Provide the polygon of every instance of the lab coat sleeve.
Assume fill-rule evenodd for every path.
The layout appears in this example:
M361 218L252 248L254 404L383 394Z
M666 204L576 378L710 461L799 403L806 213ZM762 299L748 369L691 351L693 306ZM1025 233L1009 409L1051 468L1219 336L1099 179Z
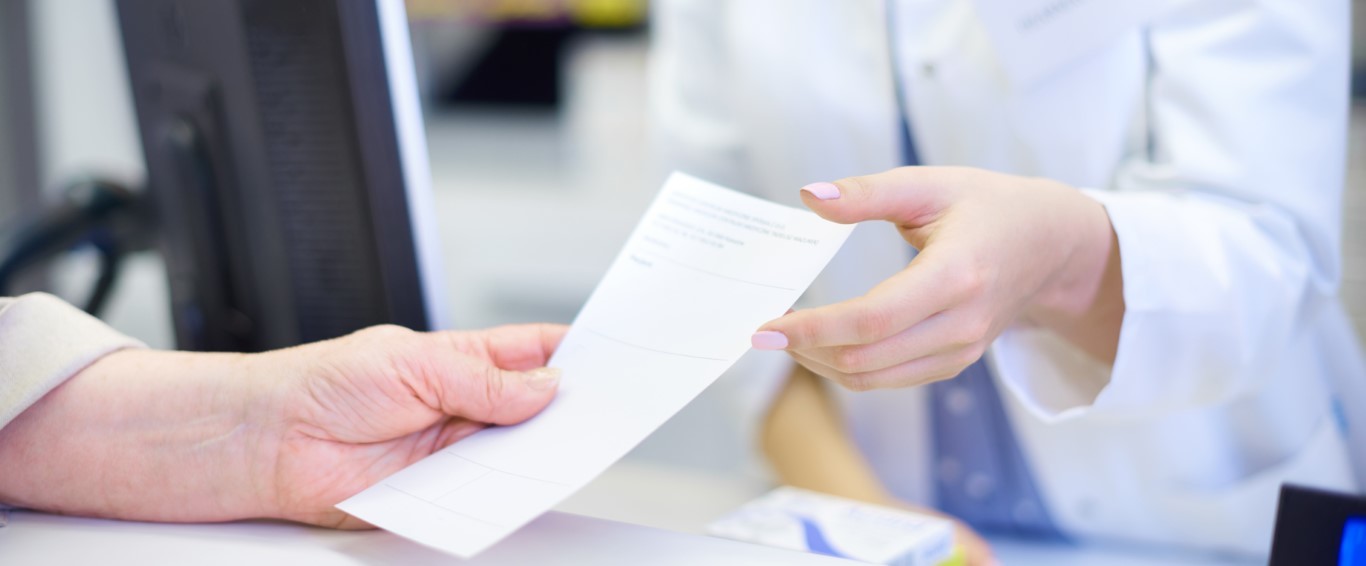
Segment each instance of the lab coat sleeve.
M138 341L121 334L89 315L50 295L36 293L14 298L0 298L0 429L4 427L49 392L101 357L118 350L142 346Z
M1001 338L994 353L1003 380L1035 414L1053 419L1084 413L1137 414L1183 410L1217 402L1258 386L1278 364L1284 345L1314 332L1318 310L1334 301L1340 274L1340 208L1347 117L1348 7L1346 0L1233 0L1185 2L1151 24L1147 33L1150 61L1147 113L1150 143L1146 153L1130 157L1109 189L1087 191L1105 206L1119 241L1126 308L1115 362L1097 387L1035 369L1050 364L1038 348L1038 330L1013 329Z

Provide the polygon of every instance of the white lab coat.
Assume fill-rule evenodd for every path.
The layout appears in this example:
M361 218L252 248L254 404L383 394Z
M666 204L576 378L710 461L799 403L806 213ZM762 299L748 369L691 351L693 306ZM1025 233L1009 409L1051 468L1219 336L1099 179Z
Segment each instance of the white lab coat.
M1048 177L1083 188L1106 206L1120 241L1127 308L1114 367L1098 364L1045 330L1012 327L990 352L1011 421L1055 521L1078 538L1113 538L1259 554L1268 550L1278 486L1286 481L1356 491L1349 447L1348 433L1366 422L1366 375L1355 338L1336 297L1340 271L1340 208L1347 114L1348 3L1344 0L1197 0L1098 4L1097 0L896 0L891 35L883 0L663 0L656 3L651 112L664 164L793 205L802 184L899 166L897 80L922 162ZM923 394L915 389L844 395L851 431L883 480L901 497L929 503L934 466L928 451ZM861 227L809 296L817 304L854 296L905 265L906 249L892 229L873 224Z

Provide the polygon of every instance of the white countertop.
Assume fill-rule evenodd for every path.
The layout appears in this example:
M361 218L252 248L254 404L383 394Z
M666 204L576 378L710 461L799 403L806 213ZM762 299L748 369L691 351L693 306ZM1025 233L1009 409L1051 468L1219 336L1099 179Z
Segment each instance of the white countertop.
M336 531L284 523L255 521L221 524L154 524L67 517L16 511L5 528L0 529L0 564L98 564L102 566L164 564L230 565L249 564L254 566L307 564L311 566L391 564L422 565L459 563L484 566L544 564L694 564L702 563L839 565L847 561L702 536L690 535L556 512L545 515L473 560L464 561L381 531Z
M705 524L769 489L762 483L625 460L558 508L559 512L548 514L469 563L483 565L530 564L838 564L847 562L702 536ZM454 558L381 531L342 532L277 522L255 521L221 524L170 525L65 517L29 512L14 512L0 532L0 564L47 564L90 563L105 566L125 564L333 564L337 565L461 563ZM1186 566L1248 563L1229 558L1198 556L1136 548L1052 545L1013 540L993 540L998 556L1005 565L1094 566Z

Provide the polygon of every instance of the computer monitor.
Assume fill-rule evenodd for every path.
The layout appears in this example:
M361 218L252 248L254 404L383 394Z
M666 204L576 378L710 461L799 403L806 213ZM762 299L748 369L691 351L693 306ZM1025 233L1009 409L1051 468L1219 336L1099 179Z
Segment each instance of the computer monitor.
M1358 494L1338 493L1295 485L1282 485L1280 493L1268 566L1328 565L1333 566L1366 566L1366 498Z
M168 271L178 347L191 350L260 351L334 337L374 324L393 323L419 330L443 327L428 164L405 11L402 0L118 0L117 9L148 173L148 184L159 218L162 249Z
M26 214L31 214L39 205L40 183L38 176L38 145L32 62L32 52L29 29L29 6L27 0L0 0L0 233Z

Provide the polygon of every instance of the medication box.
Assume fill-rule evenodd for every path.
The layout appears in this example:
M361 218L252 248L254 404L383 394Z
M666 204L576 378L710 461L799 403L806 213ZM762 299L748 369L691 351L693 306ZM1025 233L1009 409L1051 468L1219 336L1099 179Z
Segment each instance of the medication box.
M946 519L857 501L790 487L781 487L745 505L728 515L708 525L707 532L715 536L776 547L811 552L873 563L900 566L940 566L956 563L952 523Z

